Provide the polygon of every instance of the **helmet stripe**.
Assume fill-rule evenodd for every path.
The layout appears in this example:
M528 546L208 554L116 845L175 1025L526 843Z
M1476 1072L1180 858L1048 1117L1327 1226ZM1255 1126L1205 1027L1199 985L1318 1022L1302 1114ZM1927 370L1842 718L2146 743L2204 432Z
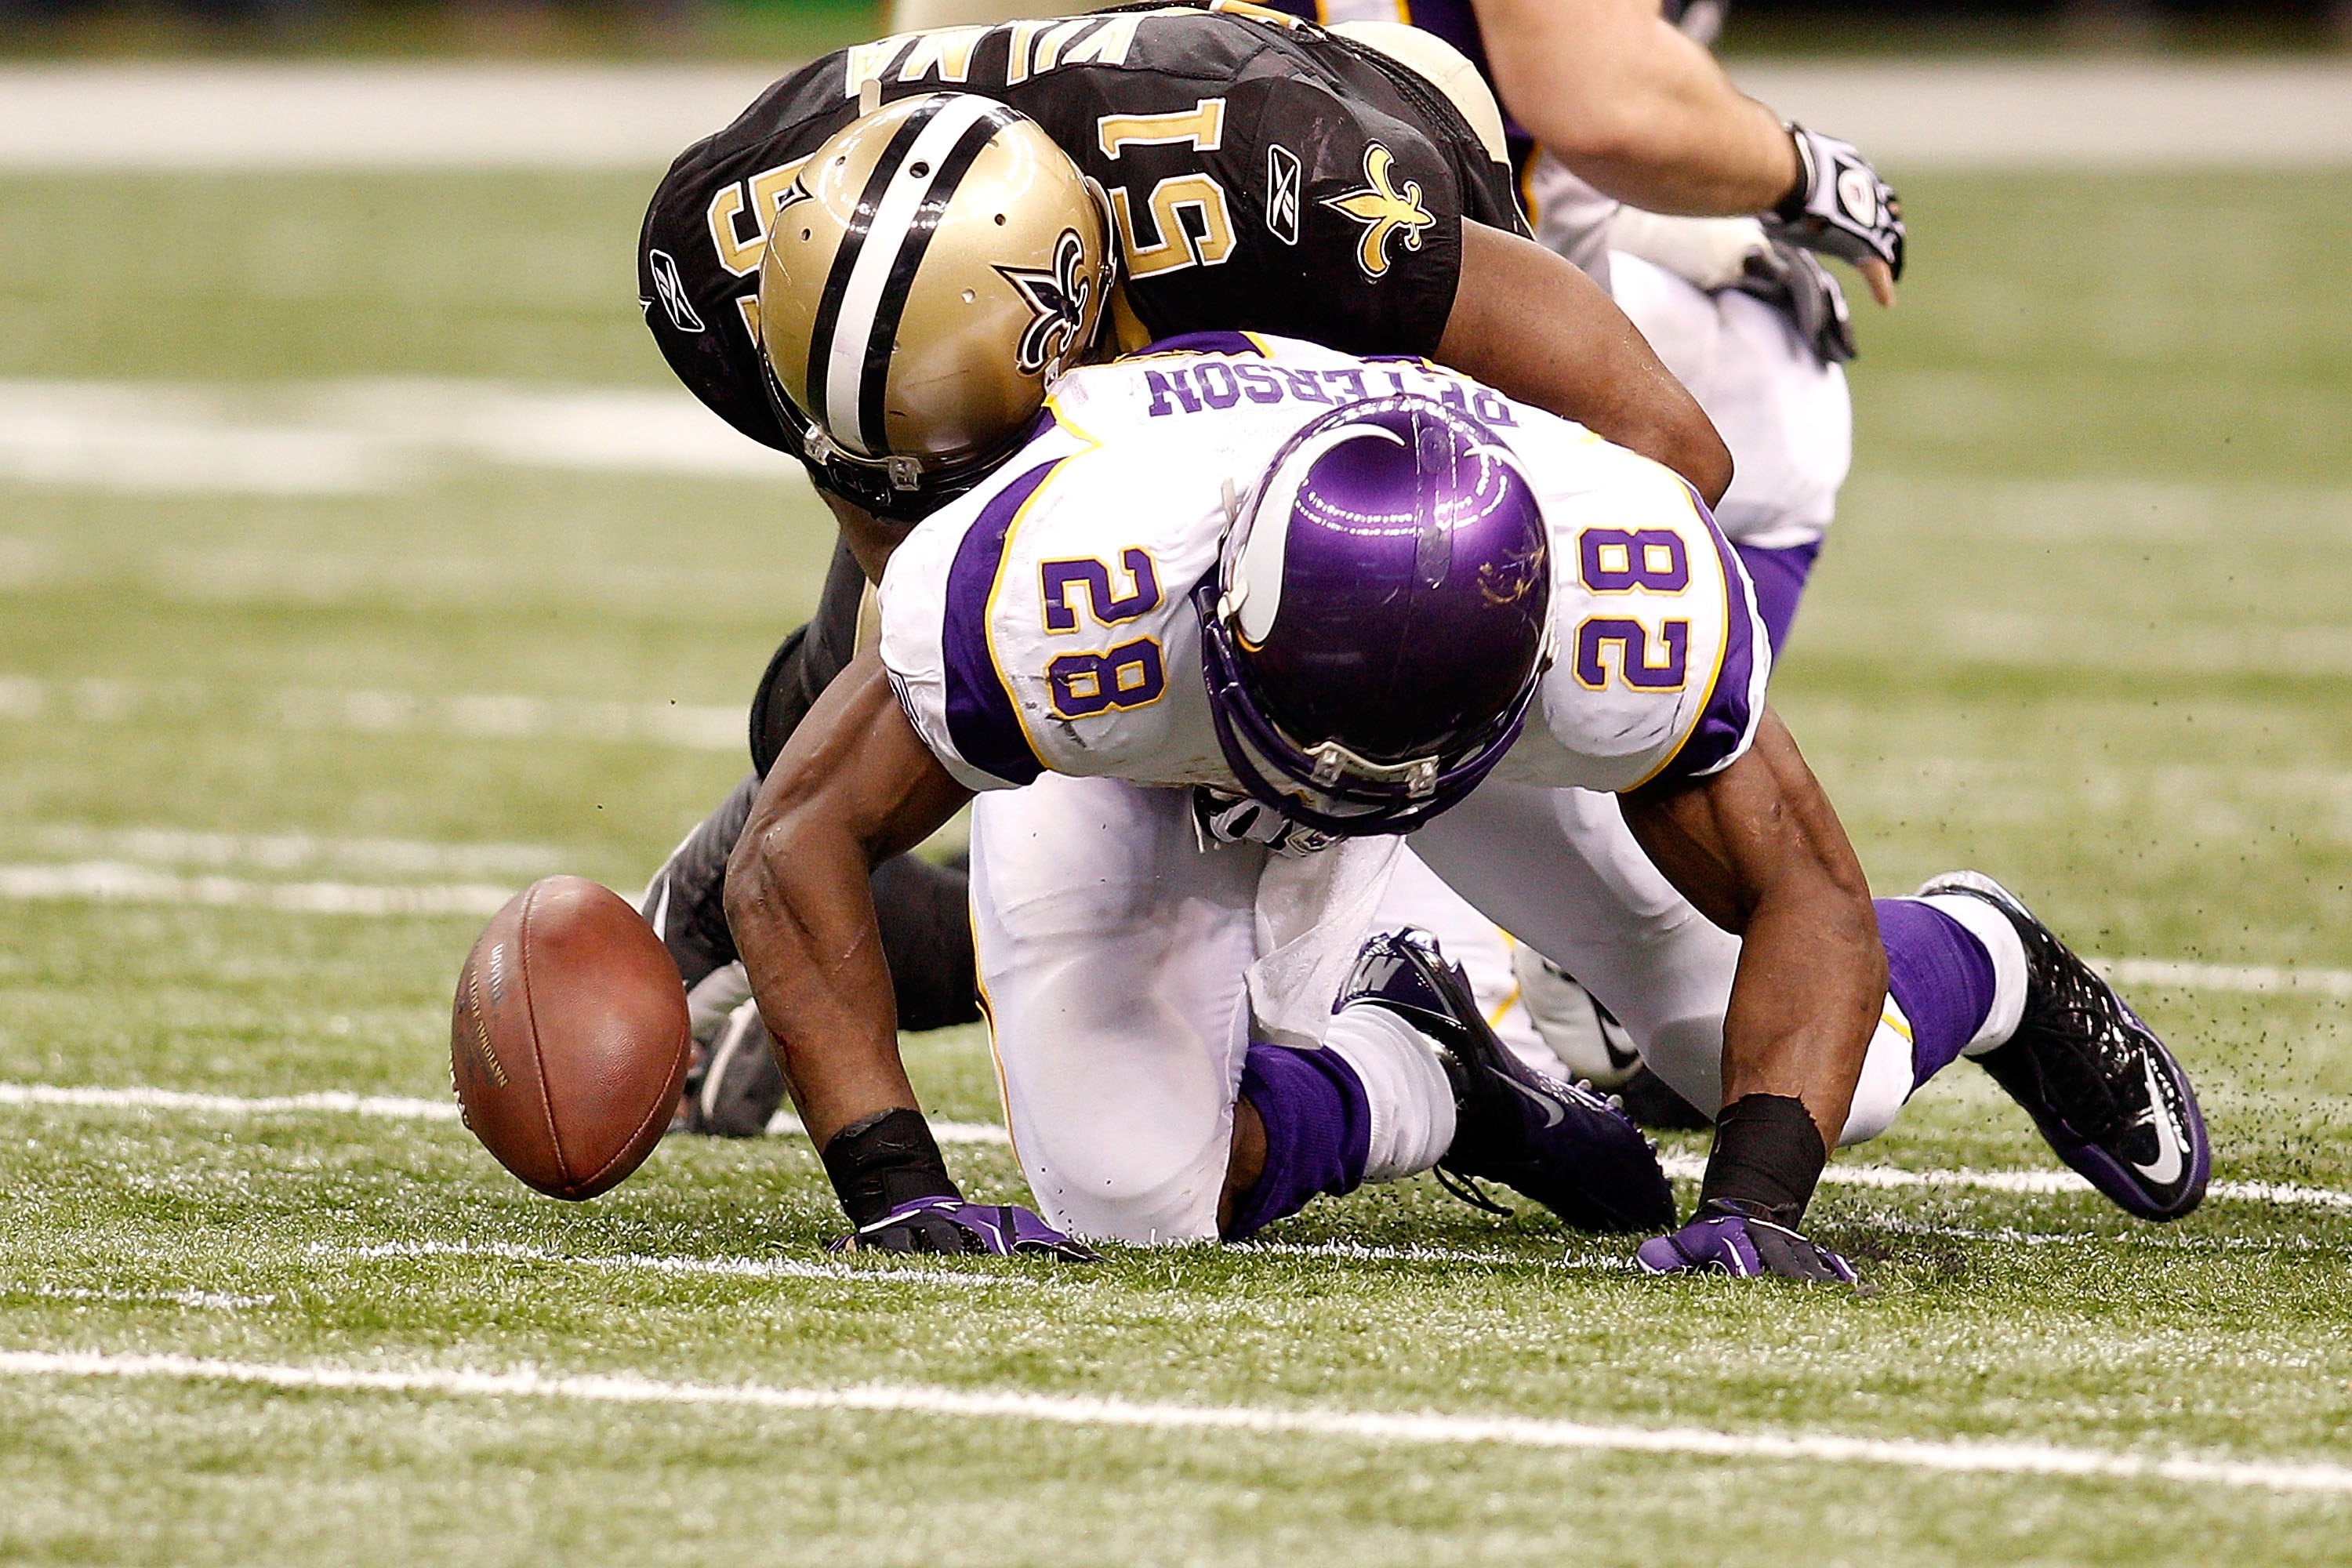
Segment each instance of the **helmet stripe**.
M820 318L812 351L812 373L820 370L814 356L822 351L826 425L845 447L866 457L881 455L882 429L866 423L863 381L886 286L917 215L967 132L1002 110L991 100L971 96L946 96L922 106L893 139L869 181L827 280L827 302L833 302L836 282L840 292L831 322ZM924 177L911 175L916 166L928 166Z
M915 140L941 106L938 100L923 101L898 129L870 173L833 258L813 327L805 381L810 415L816 424L830 430L827 372L830 342L834 337L848 285L878 206Z
M967 131L940 166L912 218L885 280L866 346L859 385L858 426L874 452L887 452L886 396L889 362L909 292L940 219L971 167L1001 130L1018 118L1011 110L995 105Z

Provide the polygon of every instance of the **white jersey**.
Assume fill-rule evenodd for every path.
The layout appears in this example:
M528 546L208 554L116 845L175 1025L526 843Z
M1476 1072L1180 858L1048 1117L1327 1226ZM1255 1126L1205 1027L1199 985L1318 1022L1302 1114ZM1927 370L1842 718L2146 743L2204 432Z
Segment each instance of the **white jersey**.
M1485 423L1514 453L1534 487L1552 532L1554 659L1525 730L1496 776L1523 783L1612 791L1721 769L1747 749L1761 711L1769 654L1744 572L1694 492L1671 470L1423 360L1355 356L1259 334L1209 333L1064 376L1033 439L983 485L919 525L893 555L881 587L881 658L913 726L954 777L974 790L1020 786L1046 773L1240 790L1219 746L1202 670L1196 589L1214 576L1230 495L1246 494L1292 433L1336 405L1403 391L1437 396Z

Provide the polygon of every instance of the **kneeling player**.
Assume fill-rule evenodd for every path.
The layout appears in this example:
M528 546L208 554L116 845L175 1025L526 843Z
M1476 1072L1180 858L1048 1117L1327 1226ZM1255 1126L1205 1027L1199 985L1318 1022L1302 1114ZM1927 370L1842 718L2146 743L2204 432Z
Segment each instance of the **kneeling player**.
M881 647L827 693L768 779L729 875L728 910L812 1135L866 1243L904 1248L998 1247L1004 1232L968 1224L901 1069L865 876L977 793L972 875L981 953L1017 1151L1046 1219L1062 1231L1139 1242L1243 1236L1322 1193L1442 1164L1508 1181L1584 1223L1627 1223L1656 1205L1597 1120L1567 1142L1550 1137L1588 1102L1510 1068L1444 963L1407 939L1375 938L1328 1016L1349 954L1329 950L1400 832L1475 906L1585 980L1680 1093L1720 1113L1697 1215L1641 1250L1648 1267L1853 1278L1797 1230L1831 1146L1882 1131L1915 1088L1965 1053L1980 1058L2066 1161L2131 1213L2168 1220L2200 1201L2210 1158L2188 1080L2154 1034L2013 898L1966 873L1875 907L1833 812L1761 695L1770 656L1746 574L1687 485L1650 461L1455 376L1271 340L1226 340L1073 373L1058 386L1049 424L990 481L914 532L884 580ZM1221 841L1199 791L1250 795L1333 842L1280 872L1271 844ZM1276 1038L1326 1016L1318 1050Z

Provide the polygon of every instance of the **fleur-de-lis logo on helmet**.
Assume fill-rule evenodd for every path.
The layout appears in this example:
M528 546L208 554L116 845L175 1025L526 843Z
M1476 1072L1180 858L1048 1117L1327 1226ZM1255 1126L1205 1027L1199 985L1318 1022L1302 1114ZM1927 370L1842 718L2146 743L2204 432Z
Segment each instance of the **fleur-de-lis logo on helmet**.
M1436 221L1422 204L1422 186L1417 181L1404 180L1401 191L1393 182L1393 155L1378 141L1369 143L1363 159L1367 187L1321 200L1322 204L1367 226L1356 252L1360 268L1369 279L1379 279L1390 268L1389 247L1391 237L1402 234L1406 250L1420 250L1423 232Z
M1023 374L1035 375L1060 366L1076 347L1091 303L1095 281L1086 269L1086 246L1075 229L1064 229L1057 240L1051 268L1034 268L998 266L995 269L1021 295L1034 315L1016 348L1016 365Z

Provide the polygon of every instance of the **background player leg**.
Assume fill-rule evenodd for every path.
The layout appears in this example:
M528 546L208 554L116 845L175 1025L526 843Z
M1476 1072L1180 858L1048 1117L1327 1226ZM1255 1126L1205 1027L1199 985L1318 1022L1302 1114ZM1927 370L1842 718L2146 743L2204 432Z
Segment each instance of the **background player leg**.
M754 767L672 853L646 887L639 908L668 949L688 990L698 1049L675 1130L733 1136L758 1135L783 1100L783 1081L755 1014L744 1014L750 996L723 909L725 870L766 770L815 700L855 654L866 579L845 544L831 562L814 620L786 636L763 673L750 711L750 742ZM903 856L876 870L872 889L904 1027L919 1031L978 1020L963 869Z

